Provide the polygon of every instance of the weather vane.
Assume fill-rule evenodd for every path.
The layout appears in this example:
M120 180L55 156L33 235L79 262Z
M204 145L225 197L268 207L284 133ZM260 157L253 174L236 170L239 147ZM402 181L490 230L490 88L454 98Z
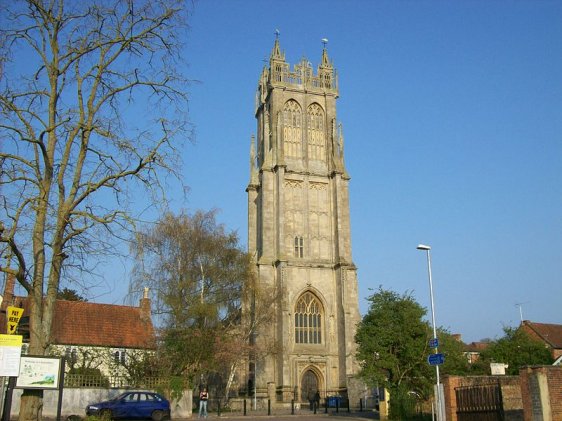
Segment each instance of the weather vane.
M275 29L274 34L275 32L276 39L279 39L279 35L280 33L279 29Z
M325 49L328 42L328 39L326 38L322 38L322 40L321 40L323 44L323 45Z

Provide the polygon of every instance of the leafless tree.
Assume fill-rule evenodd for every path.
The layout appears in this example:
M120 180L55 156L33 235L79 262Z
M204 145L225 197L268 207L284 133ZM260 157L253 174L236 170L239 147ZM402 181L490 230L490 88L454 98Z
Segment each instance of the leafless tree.
M45 355L51 342L51 329L54 305L63 271L73 268L84 268L90 256L103 251L112 252L113 239L135 224L136 197L142 197L143 203L165 203L165 183L170 174L178 176L180 149L183 140L188 138L186 80L182 73L182 40L185 35L188 10L183 0L28 0L4 3L0 19L1 78L0 95L0 252L3 259L0 271L14 276L30 297L30 354ZM22 399L20 421L41 419L41 391L25 390Z

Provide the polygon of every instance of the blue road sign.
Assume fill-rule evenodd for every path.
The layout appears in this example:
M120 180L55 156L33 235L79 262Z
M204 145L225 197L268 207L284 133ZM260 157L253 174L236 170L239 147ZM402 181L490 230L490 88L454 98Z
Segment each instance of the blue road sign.
M433 366L437 365L441 365L444 363L445 359L444 355L441 353L437 353L435 354L430 354L427 359L429 364Z
M439 345L438 338L433 338L429 340L429 347L432 348L437 348Z

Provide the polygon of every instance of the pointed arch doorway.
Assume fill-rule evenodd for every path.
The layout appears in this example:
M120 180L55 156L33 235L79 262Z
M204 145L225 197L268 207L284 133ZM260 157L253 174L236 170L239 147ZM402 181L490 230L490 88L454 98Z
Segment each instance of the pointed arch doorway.
M301 402L307 402L311 400L316 392L319 391L319 381L318 377L315 372L311 369L307 369L304 373L302 377L301 384Z

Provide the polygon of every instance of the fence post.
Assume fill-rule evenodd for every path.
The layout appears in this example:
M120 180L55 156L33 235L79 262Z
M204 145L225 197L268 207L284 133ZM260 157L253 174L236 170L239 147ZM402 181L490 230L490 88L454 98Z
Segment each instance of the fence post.
M220 397L218 400L218 405L217 414L220 418L221 414L221 406Z
M247 414L247 409L246 405L247 405L246 399L244 399L243 402L243 415L246 416Z
M268 399L268 415L271 415L271 401L272 400Z
M294 407L294 399L292 399L291 402L291 415L294 415L295 414Z
M363 410L363 398L360 398L360 402L359 400L360 406L360 412L364 411Z
M325 398L325 413L328 413L328 398Z
M336 413L339 413L339 399L337 398L335 399Z

